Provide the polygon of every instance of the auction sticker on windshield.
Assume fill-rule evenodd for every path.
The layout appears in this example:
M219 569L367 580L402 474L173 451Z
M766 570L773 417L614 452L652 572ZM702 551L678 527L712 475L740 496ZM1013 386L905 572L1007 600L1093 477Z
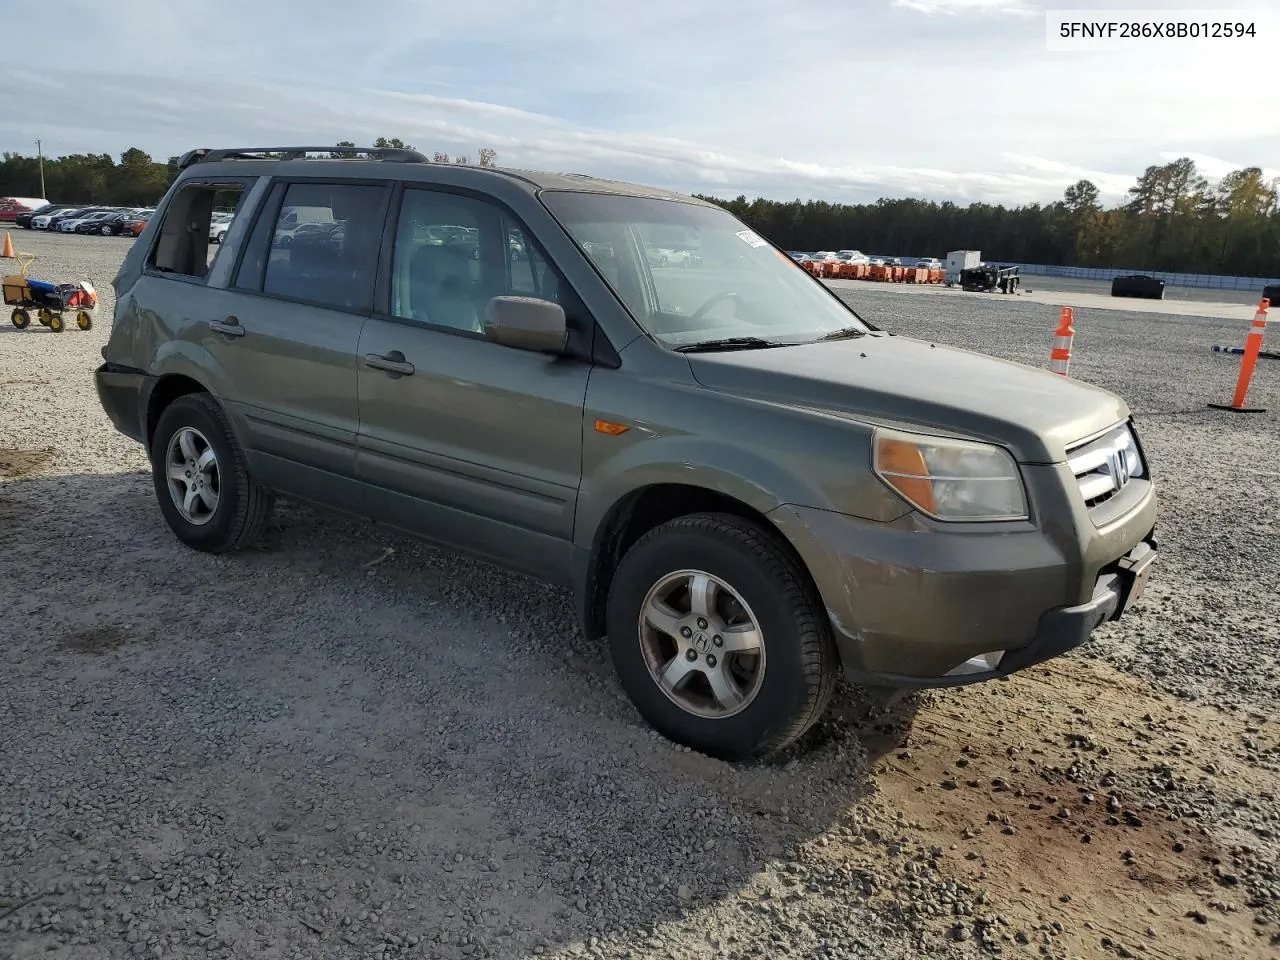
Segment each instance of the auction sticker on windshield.
M747 230L736 232L736 235L751 247L756 248L766 245L766 241L753 231Z

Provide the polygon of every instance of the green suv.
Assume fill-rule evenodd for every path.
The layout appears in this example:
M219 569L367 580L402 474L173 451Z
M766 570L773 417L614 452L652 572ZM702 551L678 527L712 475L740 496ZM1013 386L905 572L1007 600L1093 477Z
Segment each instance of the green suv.
M119 270L114 326L95 381L114 426L149 450L161 513L182 543L212 553L244 548L261 533L276 493L370 519L572 589L583 631L607 642L622 685L642 715L668 738L728 760L764 756L793 742L822 714L840 673L888 700L906 688L960 685L999 677L1075 648L1139 597L1156 550L1154 486L1126 404L1111 393L1038 370L877 330L773 245L719 207L660 190L593 178L433 163L413 151L303 147L195 150ZM209 244L214 210L236 211L221 244Z

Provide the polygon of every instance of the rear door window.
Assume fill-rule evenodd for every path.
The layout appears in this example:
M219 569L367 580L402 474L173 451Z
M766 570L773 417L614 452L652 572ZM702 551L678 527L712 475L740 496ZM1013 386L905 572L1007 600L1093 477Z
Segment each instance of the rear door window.
M314 182L293 182L276 186L252 235L235 283L236 287L336 309L362 311L372 307L378 254L390 188L379 184L341 184Z

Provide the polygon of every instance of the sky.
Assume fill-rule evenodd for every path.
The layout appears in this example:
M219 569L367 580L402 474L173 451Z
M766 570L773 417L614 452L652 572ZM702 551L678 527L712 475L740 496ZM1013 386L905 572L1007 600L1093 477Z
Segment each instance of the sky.
M1280 112L1276 68L1280 39L1280 0L1238 0L1228 8L1258 22L1257 39L1209 41L1190 47L1154 39L1096 51L1048 50L1045 10L1088 10L1088 19L1117 19L1109 10L1194 10L1210 4L1012 0L833 0L802 4L765 0L650 0L646 6L619 0L447 3L416 0L180 0L38 0L6 11L9 36L81 37L79 52L50 59L6 57L0 69L8 109L0 116L0 150L34 154L38 137L46 154L118 153L134 145L161 159L195 147L370 143L376 136L398 137L425 151L469 155L493 146L501 166L583 173L715 195L860 202L902 196L1012 204L1056 201L1069 184L1086 177L1114 204L1147 166L1190 155L1211 178L1248 164L1280 177Z

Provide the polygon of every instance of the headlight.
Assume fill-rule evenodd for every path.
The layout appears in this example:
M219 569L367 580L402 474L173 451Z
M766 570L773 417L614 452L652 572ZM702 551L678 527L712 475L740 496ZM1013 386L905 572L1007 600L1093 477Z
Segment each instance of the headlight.
M874 470L881 479L918 510L934 518L947 521L986 521L1027 519L1029 515L1024 487L1016 463L1004 449L991 445L877 429L874 440Z

